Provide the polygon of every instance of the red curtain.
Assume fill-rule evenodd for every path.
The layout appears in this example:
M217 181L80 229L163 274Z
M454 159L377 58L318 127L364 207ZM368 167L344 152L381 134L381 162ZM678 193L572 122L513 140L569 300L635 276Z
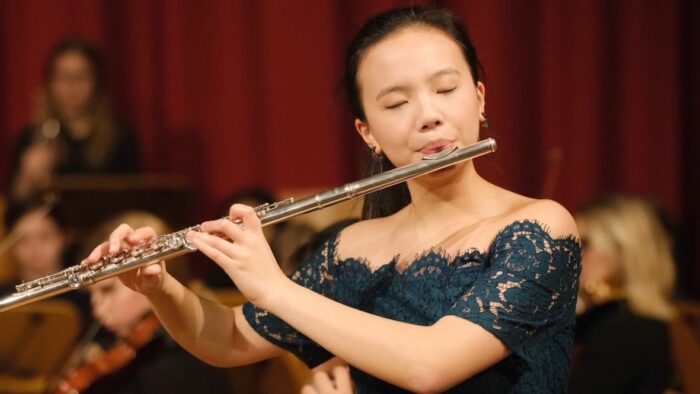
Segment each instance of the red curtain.
M186 174L197 182L203 213L235 189L255 183L275 189L334 186L358 177L360 143L336 91L347 41L369 15L406 2L388 1L306 1L82 0L2 0L0 8L0 155L6 159L18 129L31 119L32 100L39 85L41 66L52 43L67 35L79 35L93 40L104 53L114 96L121 114L138 129L147 171L155 173L172 172ZM698 15L693 1L517 1L438 1L457 12L468 24L486 70L487 110L499 148L498 154L481 159L478 166L489 179L523 194L553 198L571 208L605 190L639 193L655 197L697 239L698 214L694 206L697 182L688 168L699 164L686 144L690 126L681 124L693 67L684 57L692 46L686 34L698 35L691 15ZM0 172L6 178L8 160L1 159ZM691 268L691 275L700 279L700 269Z

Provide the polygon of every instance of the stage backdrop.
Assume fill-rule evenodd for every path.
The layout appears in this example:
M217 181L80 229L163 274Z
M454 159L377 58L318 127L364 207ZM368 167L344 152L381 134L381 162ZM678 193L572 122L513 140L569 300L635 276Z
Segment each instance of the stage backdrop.
M345 45L366 17L406 1L307 1L63 0L1 0L0 13L0 174L7 179L7 156L19 128L31 119L43 62L50 47L63 36L82 36L95 42L103 52L115 101L122 117L138 128L147 172L186 174L197 183L200 215L209 215L225 194L253 183L274 189L330 187L358 178L360 142L337 92ZM478 168L490 179L523 194L556 199L572 210L581 202L606 190L639 193L657 198L684 228L688 243L698 238L697 181L698 160L690 147L698 138L689 131L698 120L689 103L697 102L697 53L692 50L698 35L693 23L698 6L691 1L519 1L438 1L458 13L468 24L486 72L487 112L500 147L497 155L479 160ZM687 262L691 277L700 278L700 265ZM697 257L698 248L683 254Z

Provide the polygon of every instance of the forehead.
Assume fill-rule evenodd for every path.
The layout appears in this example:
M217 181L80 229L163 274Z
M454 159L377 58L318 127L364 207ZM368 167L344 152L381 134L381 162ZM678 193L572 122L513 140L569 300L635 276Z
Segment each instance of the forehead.
M54 65L55 68L61 70L81 70L79 71L89 70L91 66L88 60L80 53L76 51L68 51L59 55L55 58Z
M358 82L363 89L378 89L382 86L408 78L418 78L430 76L437 71L447 68L454 68L466 77L471 75L468 65L459 44L450 36L438 29L424 26L412 26L393 33L367 49L360 60L358 68Z

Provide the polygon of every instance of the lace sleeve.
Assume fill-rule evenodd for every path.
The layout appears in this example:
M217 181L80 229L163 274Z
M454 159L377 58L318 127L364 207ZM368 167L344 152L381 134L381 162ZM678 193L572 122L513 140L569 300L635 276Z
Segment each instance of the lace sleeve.
M244 316L253 329L266 339L278 346L291 352L310 367L316 366L333 357L330 353L305 336L276 316L262 309L256 307L250 303L246 303L243 307ZM338 234L336 234L328 240L292 275L291 279L301 285L318 293L349 305L357 303L347 292L342 291L338 285L340 281L338 266L335 255L335 250Z
M551 342L560 342L555 346L571 346L573 335L574 313L580 268L580 249L577 241L573 236L553 239L538 223L528 221L514 223L503 230L494 240L487 257L488 265L474 284L453 306L450 313L464 318L481 326L499 338L513 352L527 359L525 345L536 338L545 338Z

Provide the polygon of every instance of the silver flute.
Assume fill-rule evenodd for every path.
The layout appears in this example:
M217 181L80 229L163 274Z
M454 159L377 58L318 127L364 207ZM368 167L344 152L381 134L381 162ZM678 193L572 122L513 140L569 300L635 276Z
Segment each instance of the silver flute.
M188 242L186 235L189 231L201 231L199 224L173 233L158 236L148 243L103 256L95 264L75 265L53 274L17 285L15 292L0 299L0 313L34 302L84 287L160 260L168 260L197 250L195 246ZM494 139L489 138L464 148L447 150L424 157L421 162L397 168L296 201L291 198L280 202L264 204L254 208L263 226L278 223L299 215L314 211L404 182L412 178L448 167L457 163L478 157L495 151L497 146Z

